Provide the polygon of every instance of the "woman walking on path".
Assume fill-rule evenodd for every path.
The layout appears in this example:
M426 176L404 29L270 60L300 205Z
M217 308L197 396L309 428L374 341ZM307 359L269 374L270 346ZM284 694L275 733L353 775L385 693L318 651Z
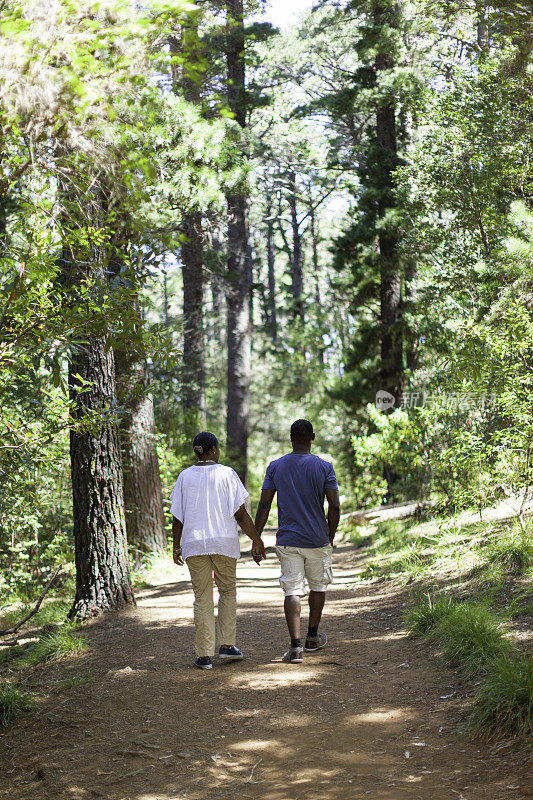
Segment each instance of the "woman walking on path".
M244 505L248 493L235 471L229 467L219 464L220 452L217 438L210 432L201 432L194 438L193 447L199 462L181 472L171 493L171 503L173 542L173 559L176 564L186 563L190 573L194 595L195 649L196 653L195 666L202 669L211 669L215 650L215 625L213 591L213 576L219 592L218 621L220 644L219 659L240 660L244 656L236 646L236 565L240 552L237 523L252 541L252 554L257 563L266 556L264 545Z

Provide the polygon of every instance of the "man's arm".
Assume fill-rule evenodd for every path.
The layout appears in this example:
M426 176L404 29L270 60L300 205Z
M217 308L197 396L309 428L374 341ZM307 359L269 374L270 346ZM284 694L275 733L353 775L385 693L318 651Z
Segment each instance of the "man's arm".
M275 489L262 489L261 496L258 505L255 518L255 526L259 534L261 535L267 522L275 493Z
M337 489L326 488L325 491L326 497L328 504L327 521L328 521L330 543L332 544L340 521L340 501L339 490Z
M183 528L183 523L175 517L173 515L172 520L173 553L173 561L180 566L184 564L181 553L181 540Z
M264 544L244 504L242 504L239 509L235 512L234 517L237 522L243 531L253 542L252 550L252 554L257 563L266 556Z

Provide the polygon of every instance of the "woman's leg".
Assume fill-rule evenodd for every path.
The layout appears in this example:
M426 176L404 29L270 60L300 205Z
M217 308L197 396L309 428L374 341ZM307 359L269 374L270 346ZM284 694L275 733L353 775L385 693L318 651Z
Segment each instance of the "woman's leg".
M196 630L195 649L197 657L213 657L215 650L215 626L213 592L213 572L211 558L208 554L188 557L186 563L189 569L195 598L194 603L194 621Z
M211 555L214 569L214 579L219 591L218 614L219 644L230 647L236 644L236 567L237 559L222 555Z

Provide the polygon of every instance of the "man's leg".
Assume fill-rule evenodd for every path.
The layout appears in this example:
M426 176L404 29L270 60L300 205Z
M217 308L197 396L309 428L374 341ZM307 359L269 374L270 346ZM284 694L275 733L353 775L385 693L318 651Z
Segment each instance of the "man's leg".
M326 634L318 634L318 628L320 623L325 602L325 595L327 586L332 580L332 546L327 546L318 548L310 548L305 550L305 573L310 586L309 601L309 621L306 639L306 650L321 649L327 642Z
M276 548L276 553L280 561L282 573L280 577L280 584L285 593L284 608L285 616L291 640L291 649L284 658L291 661L302 662L302 644L300 636L301 597L306 595L305 587L304 560L297 548L282 546Z
M196 655L201 658L214 656L215 646L215 626L213 592L213 577L211 557L207 555L200 555L187 558L186 563L189 569L194 595L194 621L196 630L195 645Z
M211 556L214 568L214 578L219 592L218 615L219 644L225 647L233 647L236 643L236 566L237 560L228 556L220 555Z
M325 600L326 591L320 591L310 590L308 599L309 607L309 619L307 636L316 636L320 622Z
M285 595L284 608L285 616L291 640L291 646L301 646L300 635L301 605L300 597L297 595Z

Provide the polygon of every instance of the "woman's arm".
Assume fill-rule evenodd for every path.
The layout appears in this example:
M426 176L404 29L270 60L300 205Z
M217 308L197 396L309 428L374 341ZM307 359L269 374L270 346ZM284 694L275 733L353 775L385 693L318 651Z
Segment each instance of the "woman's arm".
M172 522L173 552L173 562L179 565L183 565L183 561L181 553L181 540L183 528L183 523L175 517L173 515Z
M234 516L237 522L243 531L253 542L252 550L252 554L257 563L266 556L264 544L256 529L254 524L244 504L235 512Z

